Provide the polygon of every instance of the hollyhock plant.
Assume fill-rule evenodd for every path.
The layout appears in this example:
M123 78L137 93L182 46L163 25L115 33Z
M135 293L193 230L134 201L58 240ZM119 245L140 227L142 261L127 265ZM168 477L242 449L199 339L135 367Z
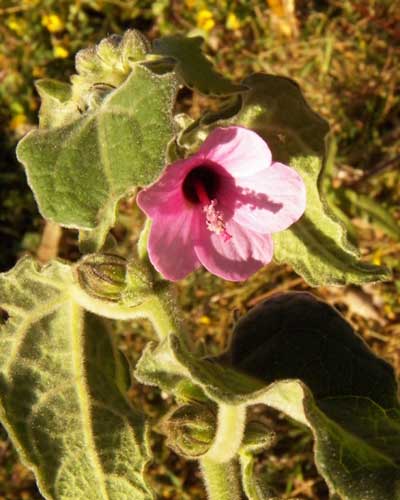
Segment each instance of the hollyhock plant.
M150 41L133 29L122 36L113 35L76 54L76 72L67 83L45 78L36 83L41 100L39 127L30 130L17 146L17 157L23 164L40 211L48 222L44 239L62 227L79 229L79 260L24 256L8 272L0 272L0 422L28 468L35 473L41 497L47 500L125 499L154 500L162 485L155 488L148 472L152 455L148 440L150 429L165 435L162 443L184 459L197 460L204 483L204 498L211 500L267 500L273 487L268 470L259 475L256 452L270 453L271 429L261 421L247 418L261 405L272 408L309 427L315 439L315 465L328 486L331 498L400 500L399 457L400 404L393 368L373 354L340 314L308 292L277 293L263 302L264 276L251 285L257 307L236 320L230 336L223 322L197 331L187 321L179 300L155 268L168 280L179 280L200 266L225 279L243 281L273 258L289 265L311 286L356 285L391 280L390 271L360 260L343 227L325 203L320 183L328 124L308 106L299 86L288 78L262 73L250 75L240 85L219 74L201 50L201 38L173 34ZM117 208L127 193L141 186L137 202L147 216L135 257L126 255L126 242L139 234L127 234L110 249L110 232L123 216ZM187 125L187 119L175 114L183 86L212 100L212 109L177 136L176 124ZM169 398L151 420L131 392L132 383L155 387ZM283 141L278 154L260 130L274 130L289 138L295 130L299 144ZM130 366L116 341L126 334L135 336L135 367ZM165 154L180 136L189 149L182 160L165 162ZM131 322L142 318L153 326L149 344ZM278 280L268 275L268 293L278 292L287 277L285 270ZM218 114L227 116L226 126L202 135ZM212 339L217 326L228 342L222 350ZM226 317L234 303L221 304ZM242 302L249 294L235 290Z
M253 131L240 127L231 126L214 130L207 138L197 153L186 159L177 161L166 168L161 176L156 182L139 193L137 203L152 221L148 247L149 257L155 268L166 278L172 281L181 279L201 265L214 274L228 280L243 281L264 265L269 263L273 256L273 242L271 234L285 229L298 220L305 210L306 192L303 180L295 170L278 162L273 162L271 152L265 141Z

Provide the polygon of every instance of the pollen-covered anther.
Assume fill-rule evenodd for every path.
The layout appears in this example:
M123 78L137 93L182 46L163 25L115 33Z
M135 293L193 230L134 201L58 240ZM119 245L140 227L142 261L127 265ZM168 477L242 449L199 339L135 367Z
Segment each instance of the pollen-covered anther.
M216 209L217 204L217 200L213 199L208 205L203 207L203 211L205 212L207 229L219 235L221 235L224 241L228 241L232 237L226 230L225 224L222 213Z

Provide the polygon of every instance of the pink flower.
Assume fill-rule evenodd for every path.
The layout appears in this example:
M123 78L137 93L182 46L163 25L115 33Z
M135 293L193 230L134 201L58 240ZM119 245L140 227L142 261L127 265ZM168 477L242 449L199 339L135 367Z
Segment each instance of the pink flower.
M295 170L278 162L272 162L271 153L265 141L253 131L240 127L217 128L209 135L196 154L186 159L177 161L166 168L161 176L156 182L139 193L137 203L152 221L148 247L149 257L155 268L166 278L173 281L181 279L201 265L213 274L232 281L243 281L273 258L273 243L271 234L286 229L300 218L305 209L306 193L303 181Z

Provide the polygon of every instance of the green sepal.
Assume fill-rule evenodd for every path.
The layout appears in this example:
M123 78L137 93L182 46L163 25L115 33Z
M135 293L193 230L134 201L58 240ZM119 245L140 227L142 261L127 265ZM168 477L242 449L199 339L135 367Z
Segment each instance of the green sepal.
M209 405L198 403L192 403L179 406L171 410L162 420L160 426L162 433L166 435L166 444L178 454L189 459L196 459L207 453L213 441L217 422L216 409Z
M95 298L115 302L119 302L127 286L127 269L128 265L126 260L118 255L108 254L89 254L82 258L75 268L75 272L76 280L84 291Z
M123 36L116 35L112 35L104 39L97 45L80 51L76 54L75 63L77 74L71 77L73 98L80 106L83 110L92 103L89 102L96 96L97 90L107 93L118 87L126 80L135 64L145 60L150 49L150 45L147 39L137 30L127 30Z

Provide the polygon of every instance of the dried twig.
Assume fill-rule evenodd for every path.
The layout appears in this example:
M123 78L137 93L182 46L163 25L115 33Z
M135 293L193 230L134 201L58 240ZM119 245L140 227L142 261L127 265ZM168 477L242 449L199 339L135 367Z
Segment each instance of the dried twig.
M41 242L37 251L37 256L39 261L46 263L58 256L59 246L62 234L62 230L59 225L51 221L47 221L43 230Z

